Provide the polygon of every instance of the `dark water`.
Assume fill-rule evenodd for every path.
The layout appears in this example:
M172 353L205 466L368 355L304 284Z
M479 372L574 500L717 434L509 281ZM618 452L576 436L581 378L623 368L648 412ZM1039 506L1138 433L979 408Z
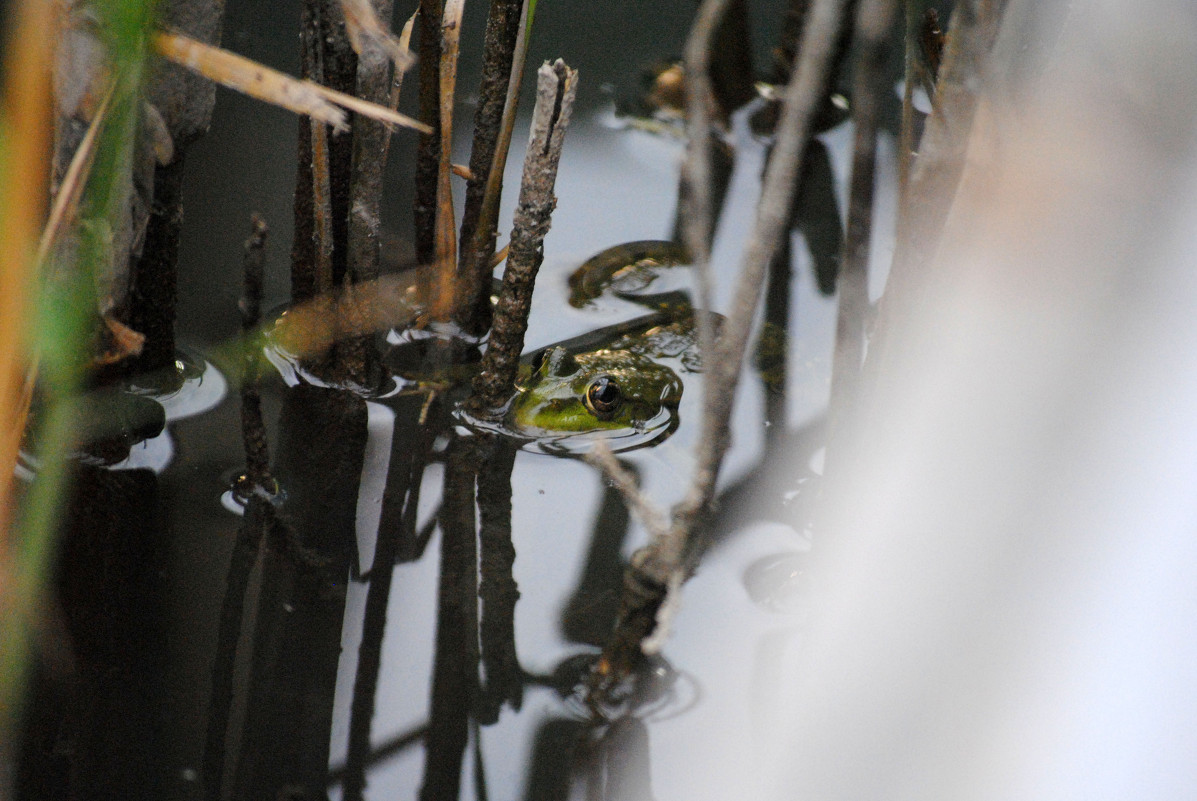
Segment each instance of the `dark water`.
M802 581L801 493L821 445L835 302L819 294L805 244L795 234L791 281L775 286L771 305L789 324L786 380L772 390L751 370L738 398L711 556L691 582L641 706L612 711L611 721L597 726L572 688L604 640L615 614L623 561L647 536L591 466L454 434L448 399L426 406L422 394L369 399L319 386L289 387L271 372L262 393L273 468L286 493L281 525L262 503L247 517L227 496L230 478L245 465L236 393L221 386L238 368L214 354L236 331L242 243L252 210L270 223L266 305L286 299L296 123L289 114L222 92L212 130L189 154L180 281L180 332L189 352L216 362L184 392L192 409L169 408L167 433L135 448L127 470L84 469L71 519L74 534L66 545L63 602L81 674L64 684L49 675L39 683L24 779L29 799L69 785L76 797L245 798L369 797L374 798L749 798L779 722L770 716L787 665L799 652L807 589ZM557 185L558 205L534 302L527 348L546 345L640 313L628 303L576 311L565 302L567 273L588 256L619 241L667 237L672 228L681 142L617 125L611 98L635 92L641 67L679 54L691 12L689 4L611 9L605 4L541 3L530 66L558 54L580 70L581 89ZM238 52L296 71L298 10L290 4L230 3L223 41ZM736 168L716 247L718 298L725 299L753 210L765 148L738 118ZM625 463L662 508L681 498L688 479L700 390L693 380L684 390L679 431L660 446L625 454ZM400 261L407 236L411 136L399 133L392 151L386 215ZM830 169L842 177L850 134L843 126L823 135ZM758 50L771 44L776 8L753 7ZM471 86L478 65L465 46L461 82ZM477 42L481 8L471 8L466 41ZM524 119L512 153L523 153Z

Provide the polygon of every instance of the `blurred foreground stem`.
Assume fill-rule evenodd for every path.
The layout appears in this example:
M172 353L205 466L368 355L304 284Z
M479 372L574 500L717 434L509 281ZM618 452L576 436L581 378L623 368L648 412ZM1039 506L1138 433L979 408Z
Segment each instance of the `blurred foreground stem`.
M26 0L11 11L13 36L7 48L3 115L0 119L0 219L6 232L0 243L0 414L4 414L0 471L0 611L0 760L18 716L34 631L55 552L55 537L67 484L66 454L74 441L77 391L90 356L90 339L97 314L95 273L111 256L111 241L120 207L119 175L127 169L140 112L140 90L146 38L153 17L149 0L118 0L96 5L107 40L116 87L111 115L101 134L93 166L80 205L78 262L53 266L36 264L35 254L48 198L52 128L51 74L57 5L37 0ZM20 401L31 351L38 354L40 398L35 433L37 475L17 510L13 503L10 483L25 425L25 407Z

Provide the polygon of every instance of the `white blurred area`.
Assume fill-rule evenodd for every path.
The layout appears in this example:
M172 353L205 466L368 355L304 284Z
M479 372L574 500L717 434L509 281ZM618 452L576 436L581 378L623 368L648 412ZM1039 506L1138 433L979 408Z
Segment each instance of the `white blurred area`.
M770 736L777 799L1189 799L1197 796L1197 5L1188 0L1043 2L1011 0L972 133L965 175L932 269L909 283L882 317L890 347L872 368L876 386L858 423L860 450L843 456L812 551L815 607L791 654L781 728Z

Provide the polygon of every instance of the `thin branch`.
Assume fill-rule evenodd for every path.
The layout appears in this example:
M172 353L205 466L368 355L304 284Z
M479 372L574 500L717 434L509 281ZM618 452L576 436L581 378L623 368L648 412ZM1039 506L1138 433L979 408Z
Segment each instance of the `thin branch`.
M789 201L811 130L811 123L825 89L836 48L846 0L820 0L814 4L802 36L798 66L784 92L784 105L772 156L765 177L756 220L741 261L739 278L732 306L710 360L711 384L717 390L706 394L693 484L687 497L674 512L675 521L690 521L710 503L722 458L728 444L727 429L743 361L769 262L788 223ZM682 540L689 537L689 523L681 522ZM680 553L681 546L668 549Z
M687 123L689 143L681 174L681 231L684 245L691 257L697 281L698 307L705 311L711 308L710 248L713 237L713 205L711 197L711 133L714 93L710 76L711 51L723 17L731 0L705 0L700 8L686 46L685 57ZM705 313L698 315L697 326L700 352L706 357L713 353L714 335L711 316ZM715 391L715 372L708 370L703 373L703 394L709 398Z
M474 381L473 411L483 413L500 407L511 396L523 346L535 278L543 257L543 240L551 225L551 215L556 203L553 191L565 133L568 125L577 88L577 73L559 59L552 65L545 63L538 72L537 100L525 160L519 202L514 215L509 254L489 342L480 371Z
M810 135L812 120L825 91L847 0L817 0L802 33L799 64L784 92L784 104L755 222L741 261L739 280L731 311L712 353L705 357L709 391L705 393L695 468L686 498L674 507L668 529L658 531L651 543L634 554L624 577L624 590L618 623L591 682L591 693L601 695L618 682L648 644L659 644L666 633L668 620L676 601L670 598L689 574L700 550L696 533L709 510L722 460L729 442L727 430L749 337L770 262L789 223L790 201Z
M598 440L591 451L584 457L586 461L601 471L607 479L610 485L618 491L626 504L638 517L650 535L655 538L667 535L666 518L662 511L642 493L633 475L620 464L607 444L602 440Z

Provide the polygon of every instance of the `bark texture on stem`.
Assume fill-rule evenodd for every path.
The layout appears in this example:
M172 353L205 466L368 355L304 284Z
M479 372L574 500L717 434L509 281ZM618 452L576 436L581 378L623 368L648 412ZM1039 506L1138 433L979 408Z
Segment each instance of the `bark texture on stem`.
M353 123L353 146L348 229L348 269L355 282L371 280L379 276L379 242L382 190L390 132L384 124L357 116ZM392 56L386 49L367 40L358 56L356 83L358 97L383 105L389 105L391 84L390 71ZM394 0L371 0L374 11L380 19L391 19Z
M421 136L417 147L415 171L415 195L413 213L416 259L419 264L431 264L435 256L435 233L437 180L440 158L440 107L439 98L440 76L442 0L421 0L417 24L418 36L419 120L430 126L431 132Z
M495 409L503 405L511 396L523 347L535 278L543 259L543 240L551 225L551 216L555 206L554 186L564 138L576 93L577 73L559 59L553 64L544 63L538 72L538 91L525 162L519 202L514 215L509 254L489 343L480 372L474 382L473 410L478 411Z
M462 328L474 334L481 334L489 323L489 299L491 263L496 236L493 224L476 240L483 200L500 136L520 24L523 0L492 0L484 41L483 70L479 88L479 103L474 119L474 133L469 165L471 176L467 183L465 200L460 229L459 274L460 286L455 318ZM501 183L502 175L495 177Z

